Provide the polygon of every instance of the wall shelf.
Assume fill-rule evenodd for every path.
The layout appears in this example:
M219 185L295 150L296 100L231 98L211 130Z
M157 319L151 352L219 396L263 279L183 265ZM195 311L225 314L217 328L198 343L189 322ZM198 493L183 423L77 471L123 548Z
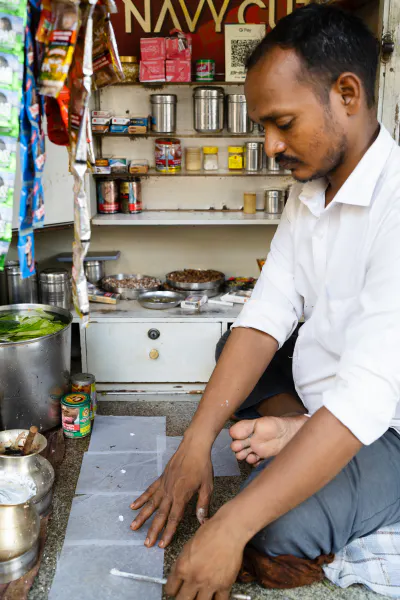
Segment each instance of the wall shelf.
M230 171L226 169L221 169L217 171L206 171L202 170L198 171L187 171L183 170L176 173L163 173L151 168L146 175L121 174L117 173L109 175L97 174L93 174L95 179L106 180L132 180L138 177L144 178L149 177L258 177L281 176L279 177L290 175L290 172L284 171L268 171L264 170L259 172L248 172L244 170L236 171Z
M274 218L268 218L267 214L261 211L254 214L245 214L241 211L218 211L214 210L200 211L187 211L181 210L159 211L152 210L136 214L124 214L120 213L112 214L98 214L93 217L92 224L104 226L143 226L150 225L179 226L212 225L216 226L221 225L278 225L281 220Z
M148 138L214 138L237 139L245 138L249 140L264 140L264 136L261 134L257 134L252 133L248 134L212 133L208 134L192 133L162 133L148 132L145 134L132 134L126 133L106 132L108 133L93 132L93 137L100 137L103 139L110 137L119 137L136 140L140 140Z
M139 82L122 82L114 84L108 87L123 86L141 86L147 89L157 89L170 86L173 87L181 86L186 87L209 86L244 86L244 82L229 82L222 80L216 80L212 81L202 81L180 82Z

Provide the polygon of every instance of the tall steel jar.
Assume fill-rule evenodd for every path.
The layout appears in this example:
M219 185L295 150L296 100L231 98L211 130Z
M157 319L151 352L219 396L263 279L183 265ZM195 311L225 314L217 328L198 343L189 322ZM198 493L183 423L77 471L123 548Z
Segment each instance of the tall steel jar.
M222 132L224 125L224 88L208 86L206 87L198 87L194 89L193 96L194 124L195 131L205 134L210 133L218 133Z
M159 133L174 133L176 130L177 108L177 96L173 94L153 94L151 97L152 123L152 131Z
M29 341L18 342L0 343L0 429L28 429L33 424L39 427L42 432L61 424L60 398L67 392L70 374L71 338L71 328L72 316L70 312L62 308L47 305L27 304L0 306L0 314L12 311L18 311L27 316L30 311L40 309L62 320L67 326L63 329L53 334Z

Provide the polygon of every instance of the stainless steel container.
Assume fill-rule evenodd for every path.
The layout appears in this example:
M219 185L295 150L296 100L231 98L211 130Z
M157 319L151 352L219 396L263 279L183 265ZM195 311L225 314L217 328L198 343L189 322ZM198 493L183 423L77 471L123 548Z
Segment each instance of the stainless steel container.
M36 564L39 552L39 543L40 519L37 511L34 505L30 501L19 504L0 505L0 584L5 584L18 579L26 573Z
M57 306L69 310L71 306L71 293L70 278L67 270L63 269L46 269L40 273L39 281L40 283L41 303L48 305Z
M263 142L246 142L244 150L245 150L245 170L249 172L260 172L263 168Z
M105 270L104 261L98 260L89 260L84 262L84 268L87 280L91 283L95 285L99 283L101 279L105 276Z
M177 96L172 94L154 94L149 98L151 99L152 121L152 131L159 133L174 133L176 130L177 102Z
M245 134L252 133L254 129L254 122L250 119L248 115L246 98L244 94L229 94L227 97L227 129L230 134Z
M266 162L267 170L270 171L281 171L280 166L279 164L274 157L271 158L266 155Z
M38 284L37 273L27 278L22 279L19 262L13 263L5 267L8 296L8 303L13 304L19 304L26 303L30 304L38 302Z
M194 89L193 96L194 124L195 131L206 134L209 133L218 133L222 132L224 125L224 89L220 87L207 86L209 87L198 87Z
M20 342L0 343L0 429L28 429L33 423L43 431L50 429L61 424L60 398L68 391L70 372L71 346L71 328L72 316L70 312L62 308L46 305L20 304L0 307L0 314L12 311L18 311L25 315L31 310L39 309L54 315L66 324L65 328L53 334L36 339Z
M6 267L10 267L12 266L17 267L20 263L17 261L6 261L4 270L0 272L0 305L4 305L9 304L8 294L7 281L6 271Z
M279 216L282 212L284 207L285 199L285 190L265 190L265 212L272 217Z
M32 451L28 456L20 455L15 456L4 454L0 454L0 479L8 474L15 473L24 477L30 477L36 485L36 494L30 500L37 510L40 516L43 517L49 514L52 500L52 489L55 477L54 469L48 460L39 454L47 447L47 439L42 435L37 432L33 444ZM25 433L24 443L30 430L14 429L0 432L0 444L4 445L6 448L15 442L17 438L20 434Z

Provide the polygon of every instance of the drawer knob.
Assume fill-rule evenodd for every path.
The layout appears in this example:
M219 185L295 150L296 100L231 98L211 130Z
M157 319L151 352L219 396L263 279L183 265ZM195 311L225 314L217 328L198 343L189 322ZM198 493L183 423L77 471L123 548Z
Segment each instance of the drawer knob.
M155 329L150 329L148 332L148 337L153 340L155 340L159 338L160 337L160 333L159 330Z
M154 349L150 351L149 355L150 359L155 360L159 358L159 352L155 349Z

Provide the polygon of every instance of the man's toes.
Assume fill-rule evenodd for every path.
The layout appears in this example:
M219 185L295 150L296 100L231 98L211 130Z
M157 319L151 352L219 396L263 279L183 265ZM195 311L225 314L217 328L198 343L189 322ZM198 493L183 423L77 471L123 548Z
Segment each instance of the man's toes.
M257 419L253 420L244 420L240 421L231 427L230 432L232 439L237 440L243 440L249 437L253 434L255 426Z

